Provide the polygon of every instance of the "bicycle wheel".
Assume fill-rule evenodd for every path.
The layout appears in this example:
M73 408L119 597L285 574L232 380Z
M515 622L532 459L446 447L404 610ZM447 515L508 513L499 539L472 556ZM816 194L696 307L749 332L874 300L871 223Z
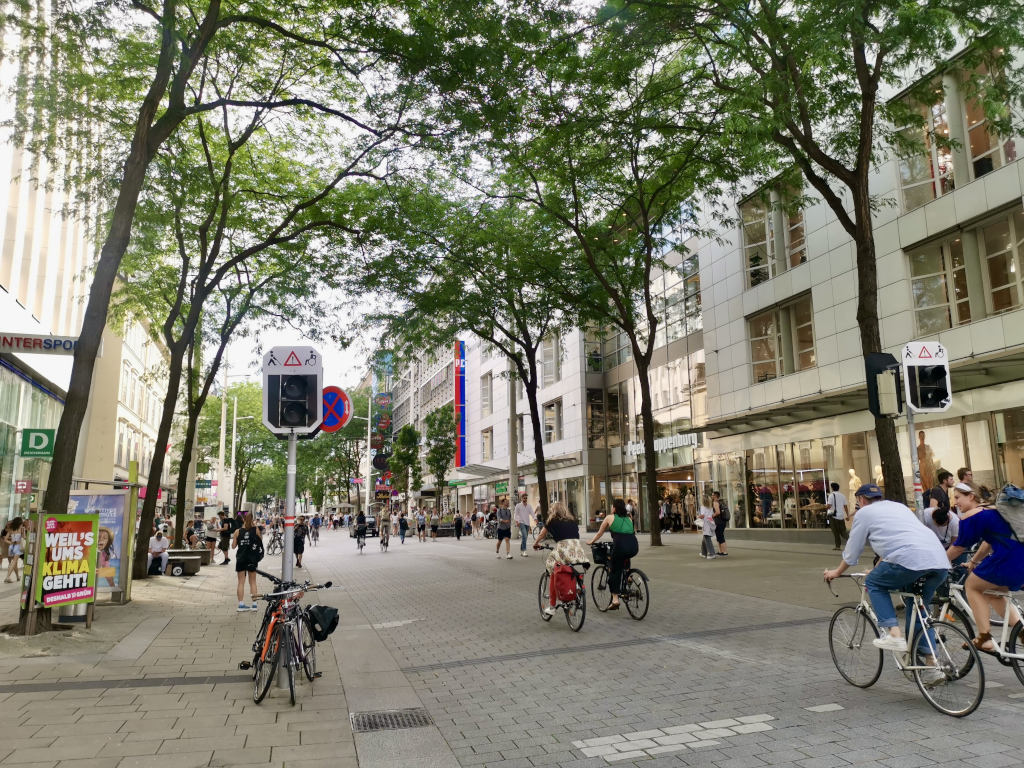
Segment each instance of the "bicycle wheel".
M563 605L568 625L572 631L577 632L581 629L585 621L587 602L583 577L579 577L577 584L577 593L575 599Z
M975 637L975 631L971 617L959 606L950 602L939 600L933 600L930 607L930 615L933 620L946 622L959 627L970 637ZM946 605L946 609L941 611L942 605Z
M937 710L950 716L961 717L971 714L980 703L984 694L984 671L977 651L964 631L946 622L938 621L931 623L935 633L934 651L935 661L930 662L931 647L920 648L918 644L924 630L916 631L911 647L913 665L926 667L914 670L914 678L923 696Z
M632 618L638 621L643 619L648 612L650 601L650 596L647 577L643 572L637 569L631 569L624 580L625 586L622 597L626 608Z
M299 621L299 640L301 647L301 658L304 672L307 679L312 682L316 675L316 642L313 636L312 629L312 622L308 614L303 613Z
M597 565L592 573L591 582L591 594L596 608L601 612L606 612L611 604L611 595L608 583L608 569L603 565Z
M268 639L265 654L262 654L262 659L257 657L254 674L254 688L253 699L255 703L260 703L266 696L276 674L280 659L281 633L279 625Z
M880 635L873 621L859 608L846 606L839 609L833 614L829 627L829 645L832 659L837 669L847 682L857 687L866 688L874 684L880 675L883 664L883 652L872 645L872 641Z
M549 574L545 571L542 575L538 587L538 604L541 616L544 621L550 621L553 614L544 612L549 605Z
M1006 650L1008 654L1024 654L1024 624L1018 622L1012 630L1009 638L1007 642ZM1020 659L1008 659L1007 661L1013 669L1019 681L1024 685L1024 660Z
M283 645L283 661L286 674L289 693L289 701L293 707L295 703L295 667L297 662L295 652L293 645L294 641L293 631L290 627L284 634Z

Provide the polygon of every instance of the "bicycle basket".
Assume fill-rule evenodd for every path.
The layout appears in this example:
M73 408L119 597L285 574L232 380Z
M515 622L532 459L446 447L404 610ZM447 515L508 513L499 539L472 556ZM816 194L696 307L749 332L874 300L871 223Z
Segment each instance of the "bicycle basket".
M322 642L326 640L328 636L334 632L338 625L339 621L339 613L337 609L329 606L317 605L313 605L308 607L307 611L312 622L312 632L314 639L318 642Z
M611 542L599 542L592 545L592 553L595 564L606 564L608 563L613 545Z

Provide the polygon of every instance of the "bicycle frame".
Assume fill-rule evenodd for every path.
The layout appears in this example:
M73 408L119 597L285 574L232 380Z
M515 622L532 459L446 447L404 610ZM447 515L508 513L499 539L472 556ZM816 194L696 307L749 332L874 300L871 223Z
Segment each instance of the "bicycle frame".
M1011 621L1011 608L1016 610L1019 616L1024 617L1024 610L1018 602L1009 591L991 590L986 590L984 594L1005 598L1006 604L1003 616L1003 622L998 639L994 636L992 640L997 654L1003 661L1016 660L1024 660L1024 653L1011 653L1006 650L1013 628ZM940 616L944 616L949 609L950 604L962 610L972 624L972 635L977 635L977 622L969 603L965 595L965 586L960 583L951 583L949 589L949 596L944 602L940 603Z

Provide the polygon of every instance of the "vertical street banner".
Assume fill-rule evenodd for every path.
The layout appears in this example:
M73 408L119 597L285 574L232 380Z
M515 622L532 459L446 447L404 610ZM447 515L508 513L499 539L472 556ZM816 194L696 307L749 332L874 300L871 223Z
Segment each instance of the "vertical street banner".
M38 565L41 571L37 581L36 602L45 607L50 607L95 601L95 587L99 514L48 515L44 520L44 529L40 541Z
M383 451L390 455L390 446L392 439L392 394L388 392L378 392L373 395L373 401L371 419L371 448L379 451Z
M454 343L454 406L456 421L456 439L454 466L457 468L465 466L467 458L466 443L466 356L465 341L457 340Z
M124 525L125 513L128 501L128 491L121 490L101 493L93 493L89 491L72 491L68 506L69 514L92 514L98 516L99 524L97 539L97 562L96 567L97 589L101 591L112 591L121 585L121 564L129 562L125 556Z

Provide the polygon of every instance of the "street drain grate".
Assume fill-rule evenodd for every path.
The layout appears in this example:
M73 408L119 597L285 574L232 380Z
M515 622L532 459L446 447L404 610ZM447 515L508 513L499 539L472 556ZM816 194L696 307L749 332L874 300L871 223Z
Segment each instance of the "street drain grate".
M422 708L413 708L409 709L374 711L370 712L350 713L352 732L369 732L385 730L407 729L428 726L434 724L426 710Z

